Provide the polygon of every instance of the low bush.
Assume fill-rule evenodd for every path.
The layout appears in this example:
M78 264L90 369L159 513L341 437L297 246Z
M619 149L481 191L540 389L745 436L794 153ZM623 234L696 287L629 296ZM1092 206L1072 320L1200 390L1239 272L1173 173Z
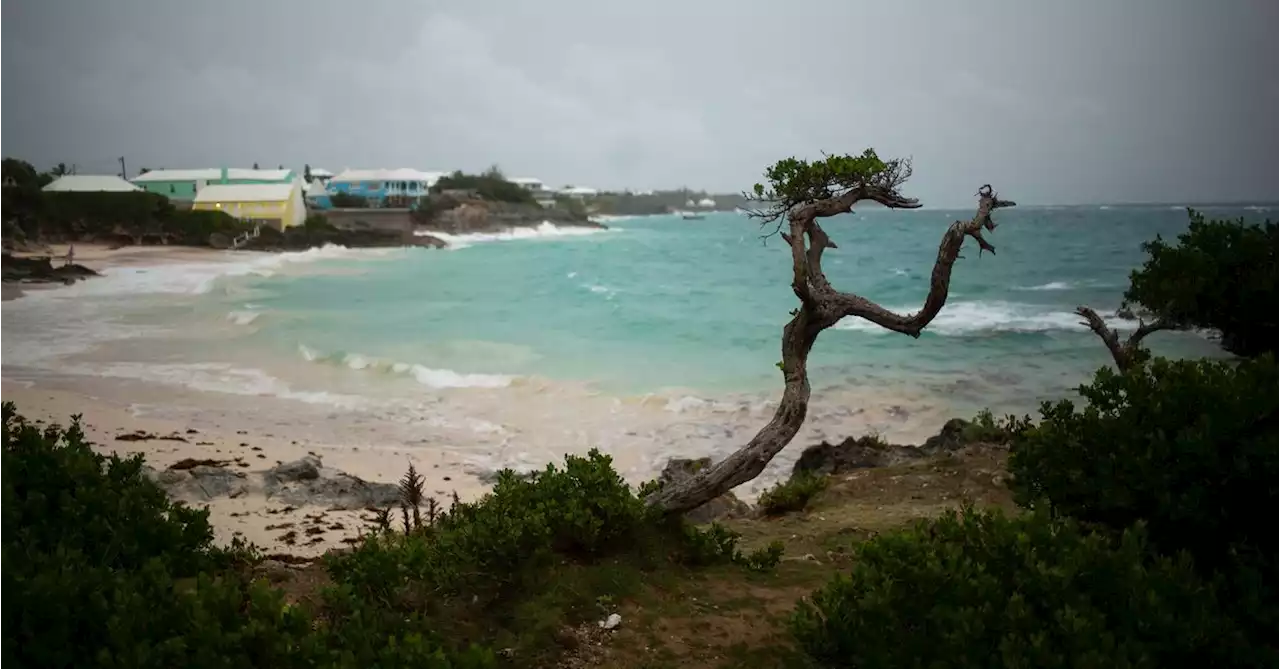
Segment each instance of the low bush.
M1152 542L1167 553L1185 549L1210 568L1241 551L1262 551L1275 556L1275 529L1255 521L1258 513L1277 508L1277 369L1274 359L1268 356L1256 360L1229 362L1154 360L1125 374L1105 368L1098 371L1093 384L1078 389L1088 404L1078 410L1069 399L1043 406L1041 424L1025 433L1013 446L1010 458L1011 485L1019 504L1048 506L1053 512L1122 530L1141 520L1148 524Z
M800 605L789 624L801 648L821 667L1069 667L1250 666L1276 662L1274 651L1249 647L1222 611L1213 589L1197 577L1189 559L1153 557L1140 528L1126 531L1120 540L1086 531L1072 521L1052 519L1045 513L1015 520L966 508L902 531L879 536L857 547L851 573L839 576Z
M460 171L456 171L439 179L430 189L433 194L452 190L463 191L472 191L483 200L535 205L535 198L529 190L508 180L497 167L493 167L481 174L467 174Z
M767 515L777 515L804 510L815 496L827 488L828 477L806 471L794 473L788 480L778 483L761 494L758 500L758 506Z
M387 667L478 668L494 666L495 656L485 648L463 647L448 653L430 628L404 616L393 626L377 626L379 603L367 600L342 599L340 591L329 599L335 607L319 616L286 604L281 593L245 576L239 568L253 555L242 545L229 550L214 548L206 512L173 503L145 476L141 458L107 458L91 451L76 420L67 428L37 428L16 415L12 403L4 404L3 525L4 658L17 666L169 668L174 667Z
M562 467L552 466L528 476L502 471L491 493L473 503L454 503L448 510L421 496L414 471L400 485L406 502L398 514L408 532L394 530L396 513L381 513L380 529L348 553L327 556L326 565L337 586L326 606L336 611L344 606L335 602L378 602L378 608L365 613L393 630L411 616L423 615L454 640L483 635L529 659L546 649L556 628L595 616L599 597L617 598L632 593L653 573L665 567L692 567L734 563L756 571L774 568L781 557L781 545L744 555L737 549L739 534L717 524L701 529L649 507L613 469L610 458L594 450L585 456L567 456ZM425 515L417 510L424 502L429 510Z
M962 442L968 444L972 443L1005 444L1010 443L1033 426L1030 416L1019 418L1015 415L1011 414L997 420L989 409L983 409L970 421L962 429L960 435Z

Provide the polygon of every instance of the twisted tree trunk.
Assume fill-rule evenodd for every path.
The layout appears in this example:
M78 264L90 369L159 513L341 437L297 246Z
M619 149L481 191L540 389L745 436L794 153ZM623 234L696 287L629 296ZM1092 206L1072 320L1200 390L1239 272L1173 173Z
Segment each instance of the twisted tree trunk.
M1100 337L1110 352L1117 367L1122 372L1127 371L1142 363L1147 356L1146 351L1140 345L1142 340L1151 333L1162 330L1177 329L1174 324L1164 320L1158 320L1149 324L1139 320L1139 327L1123 342L1116 331L1108 326L1095 310L1086 306L1077 307L1076 313L1086 320L1080 324L1087 326Z
M782 368L785 384L782 398L772 419L743 447L725 459L685 480L669 484L649 495L645 502L672 514L691 510L758 476L775 455L791 442L805 421L810 394L806 360L819 334L848 315L863 318L895 332L917 337L946 304L952 269L966 237L974 237L982 251L996 251L982 236L982 231L996 228L990 217L995 208L1015 206L1013 201L1000 200L988 184L979 191L978 211L970 221L955 221L943 235L931 277L930 290L919 313L899 315L857 294L841 292L832 287L822 269L822 256L827 248L837 248L819 224L819 219L850 212L855 203L869 199L890 208L911 209L920 207L918 201L901 197L892 189L869 186L855 188L841 195L798 205L788 212L789 233L781 234L791 249L793 265L793 290L802 303L782 332Z

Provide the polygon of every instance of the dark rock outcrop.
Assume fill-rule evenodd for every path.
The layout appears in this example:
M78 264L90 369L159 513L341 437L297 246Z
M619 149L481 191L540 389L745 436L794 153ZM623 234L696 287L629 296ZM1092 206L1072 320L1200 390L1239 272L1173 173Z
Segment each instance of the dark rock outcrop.
M168 470L158 471L148 468L147 475L171 496L182 501L204 502L223 497L238 497L249 494L260 494L294 506L313 505L337 509L363 509L371 506L386 507L398 502L398 487L393 484L368 482L344 472L324 467L318 457L308 456L261 472L241 472L228 469L222 464L194 464L184 460Z
M917 447L891 444L886 443L874 436L865 436L858 438L848 438L836 444L824 442L806 448L793 467L793 474L804 472L825 475L842 473L859 469L890 466L912 461L925 456Z
M924 455L931 455L951 451L967 445L965 434L971 422L960 418L954 418L946 421L938 434L928 438L920 448Z
M320 505L335 509L361 509L371 507L384 507L396 504L399 498L399 488L394 484L368 482L344 472L322 466L321 459L315 456L307 456L299 460L281 464L262 473L263 491L267 497L281 500L290 505Z
M64 264L55 267L50 257L20 257L5 253L1 257L3 282L56 283L70 284L85 278L99 276L98 272L78 264Z
M436 237L414 234L412 228L407 225L399 229L385 228L356 221L341 228L326 224L289 227L283 232L270 228L262 228L258 237L250 239L242 248L251 250L272 251L295 251L324 246L329 244L351 248L408 247L442 248L447 247L447 243Z
M890 444L874 436L848 438L836 444L824 442L805 448L793 468L792 475L804 472L819 474L839 474L860 469L893 466L955 451L976 442L966 438L970 421L954 417L946 422L937 435L930 437L920 446Z
M733 493L729 492L699 507L685 513L685 518L694 523L703 524L718 520L729 519L748 515L751 510L750 506L736 497ZM677 458L670 459L660 474L658 481L662 486L687 479L703 469L713 464L709 456L697 459Z

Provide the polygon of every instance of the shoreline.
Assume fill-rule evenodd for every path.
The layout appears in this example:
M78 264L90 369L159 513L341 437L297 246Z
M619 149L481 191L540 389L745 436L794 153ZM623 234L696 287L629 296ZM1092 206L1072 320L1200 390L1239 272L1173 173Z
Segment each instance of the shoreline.
M447 453L425 449L369 449L249 429L233 423L215 422L193 427L184 422L148 416L130 403L37 383L3 379L3 402L14 402L18 414L39 425L70 425L72 415L80 414L85 437L97 453L126 457L141 454L148 466L160 472L185 459L241 459L248 467L232 467L231 471L253 473L310 456L319 457L325 467L336 469L373 483L396 483L411 462L424 477L426 490L442 500L455 492L464 500L476 500L488 487L463 473ZM311 557L347 544L342 540L356 537L365 528L364 511L331 509L320 505L293 506L257 493L233 498L181 499L195 508L208 508L217 543L226 544L238 536L269 552L282 552ZM299 528L308 516L324 516L330 525L343 526L289 545L280 540L289 529ZM140 439L132 435L149 435Z
M232 358L213 371L200 370L216 382L272 381L267 387L213 387L174 376L155 378L101 370L115 366L186 368L202 366L164 352L174 337L94 341L89 349L68 353L47 350L47 343L66 344L35 319L24 324L6 351L13 356L3 375L3 395L28 419L66 424L72 414L83 414L86 435L101 453L144 454L150 467L161 471L182 459L242 459L248 466L232 465L234 471L257 472L313 454L326 466L374 483L396 483L410 462L427 478L427 492L441 499L455 492L466 501L487 492L492 471L506 466L524 472L597 447L614 458L616 468L633 484L655 477L671 457L721 459L749 440L769 419L778 390L729 396L678 391L624 397L603 393L586 385L529 378L502 388L421 387L411 379L357 378L351 369L268 359ZM895 443L918 443L935 433L952 413L909 385L896 390L853 383L816 397L805 428L762 477L738 489L739 497L752 500L764 487L786 476L805 446L878 432ZM220 544L238 535L270 551L312 556L340 546L364 527L359 511L328 511L320 507L300 507L281 514L282 505L258 494L241 497L183 501L209 509ZM75 260L103 273L163 266L237 264L282 254L178 247L121 247L77 244ZM50 315L83 327L67 306L100 303L99 290L70 289L64 297L51 294L66 287L56 284L39 287L51 295L29 296ZM282 537L322 510L331 530L304 538L309 544L285 544ZM152 435L179 435L188 441L160 439L121 441L116 437L140 432ZM31 359L32 367L16 362L28 353L52 357ZM370 396L360 394L365 383L380 384ZM236 377L240 371L261 372L260 377ZM338 400L352 397L360 401L351 407Z

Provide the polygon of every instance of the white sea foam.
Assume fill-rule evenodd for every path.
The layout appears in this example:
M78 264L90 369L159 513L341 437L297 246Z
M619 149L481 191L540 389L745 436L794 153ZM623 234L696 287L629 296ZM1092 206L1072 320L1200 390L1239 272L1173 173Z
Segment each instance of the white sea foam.
M543 221L540 225L533 227L518 227L499 232L483 233L454 234L430 231L421 231L414 234L421 236L432 236L446 241L451 249L466 248L477 243L584 236L620 230L618 228L592 228L572 226L557 226L548 221Z
M364 259L385 256L397 249L355 249L334 245L327 245L303 251L282 253L227 252L217 261L172 263L146 266L114 267L105 269L102 277L51 290L31 291L20 300L41 301L88 297L108 297L151 294L202 294L210 292L220 278L243 276L272 276L285 266L329 260Z
M298 351L305 361L341 365L353 370L379 372L410 376L422 385L438 389L455 388L500 388L509 386L516 378L509 375L470 373L463 373L448 369L433 368L418 364L388 360L356 353L342 353L325 354L299 343Z
M226 319L236 325L246 326L252 324L263 312L252 310L237 310L227 313Z
M1053 291L1068 290L1074 287L1071 283L1063 281L1053 281L1044 284L1032 286L1024 286L1016 287L1015 290L1026 291Z
M988 332L1041 332L1061 330L1087 332L1077 314L1048 307L1006 302L963 301L947 304L928 326L926 331L945 336L957 336ZM836 329L872 333L890 333L872 322L860 318L848 317L836 324ZM1116 319L1109 324L1120 329L1130 329L1136 327L1120 319ZM906 314L914 312L919 307L890 307L897 313Z
M318 391L300 391L259 369L242 368L223 363L159 364L129 362L119 362L100 365L74 365L64 370L74 374L83 374L123 378L185 387L202 391L251 396L268 396L316 404L321 404L347 408L358 408L367 404L365 399L354 396Z

